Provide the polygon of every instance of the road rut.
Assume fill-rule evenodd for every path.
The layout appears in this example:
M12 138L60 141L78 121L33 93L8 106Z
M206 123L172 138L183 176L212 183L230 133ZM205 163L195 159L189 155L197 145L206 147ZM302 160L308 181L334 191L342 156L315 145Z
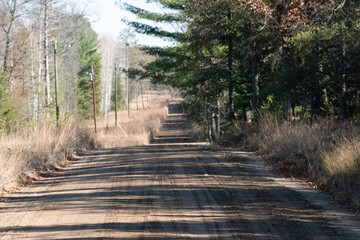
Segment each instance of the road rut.
M262 160L250 153L241 152L234 149L215 149L200 143L191 142L189 124L184 118L177 103L170 104L169 115L160 134L151 145L95 151L84 156L68 169L4 198L0 204L0 239L167 239L342 239L360 239L360 224L356 218L330 201L323 195L309 188L274 175Z

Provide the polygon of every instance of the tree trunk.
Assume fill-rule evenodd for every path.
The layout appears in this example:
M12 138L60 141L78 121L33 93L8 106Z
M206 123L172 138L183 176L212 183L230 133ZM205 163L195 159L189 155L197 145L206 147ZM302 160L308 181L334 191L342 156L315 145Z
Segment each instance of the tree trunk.
M217 102L217 106L215 114L216 114L215 119L216 129L216 133L215 137L216 135L215 141L218 142L220 141L221 133L221 124L220 107L220 102L218 98Z
M320 105L319 101L320 101L321 96L319 96L319 92L314 89L313 89L310 96L310 100L311 116L311 121L313 121L316 117L316 116L320 111L319 112Z
M341 80L339 84L339 97L340 113L342 118L345 119L347 116L346 94L346 52L346 48L345 44L343 44L342 49L342 51L340 63L340 78Z
M289 96L287 95L285 95L284 98L284 119L288 121L291 119L291 101Z
M258 113L259 97L259 81L258 62L258 58L256 52L256 44L254 40L251 44L251 50L252 76L252 94L253 92L252 101L252 109L254 113L255 119L259 118L258 117Z
M42 59L41 44L43 40L42 39L42 33L39 34L38 52L38 91L38 96L37 94L38 100L37 116L37 120L39 123L40 118L40 114L42 106L42 103L40 98L40 94L42 91L42 85L43 87L42 78L42 67L43 67L42 63Z
M315 106L313 93L311 93L309 101L310 103L310 115L311 121L314 120L315 112Z
M11 23L7 31L5 32L6 36L6 41L4 54L3 69L6 73L7 71L7 64L9 53L11 40L10 37L11 27L12 23Z
M233 77L233 40L231 35L229 35L228 40L228 79L229 83L228 88L228 95L229 101L228 105L229 107L229 111L228 120L231 121L235 120L234 105L233 94L234 96L234 85L235 85ZM232 16L231 9L229 6L228 13L228 18L231 22Z
M49 15L48 17L49 11L49 6L50 2L49 1L45 1L44 6L44 21L43 38L44 36L43 43L44 63L44 74L46 86L45 90L46 98L46 107L49 107L51 100L50 80L49 67L48 38L48 33Z
M108 92L108 88L109 82L113 79L111 76L111 72L112 70L109 58L109 52L106 52L106 57L107 58L103 57L102 62L102 64L106 69L102 71L102 97L101 112L103 113L103 117L108 117L108 108L109 104L108 97L110 93ZM115 73L116 71L116 65L115 67ZM115 80L116 82L116 78L115 76ZM116 95L116 90L115 93Z
M33 51L31 54L31 78L32 88L33 106L33 120L35 129L37 129L38 125L38 91L35 80L34 67L34 62Z
M216 142L215 143L217 142L217 138L216 123L216 117L214 108L211 108L211 122L212 134L211 138L212 136L212 142Z
M208 106L205 106L206 118L208 125L208 138L211 143L212 141L212 130L211 117L210 110Z
M108 118L109 112L110 107L111 109L111 99L112 93L111 95L112 85L113 81L115 72L117 67L115 62L114 61L113 44L111 44L112 42L107 43L104 39L103 41L105 42L101 42L101 51L103 56L102 61L103 71L101 72L102 80L101 82L102 94L101 111L104 117ZM117 81L116 77L114 81Z
M15 15L17 7L17 0L13 1L13 4L10 9L10 16L9 25L6 31L5 30L6 39L4 55L3 68L4 71L7 72L7 63L9 55L11 39L11 33L13 24L15 20Z

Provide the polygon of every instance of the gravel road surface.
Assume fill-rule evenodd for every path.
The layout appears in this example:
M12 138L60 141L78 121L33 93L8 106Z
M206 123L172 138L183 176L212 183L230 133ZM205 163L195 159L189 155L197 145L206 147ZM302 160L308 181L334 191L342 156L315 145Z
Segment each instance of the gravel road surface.
M189 125L182 115L178 103L170 104L170 114L159 136L150 145L134 147L94 151L88 154L67 169L40 181L0 200L0 239L176 239L302 239L360 239L360 223L355 217L327 199L324 195L308 187L274 175L260 158L251 153L240 152L235 149L215 149L204 144L191 142Z

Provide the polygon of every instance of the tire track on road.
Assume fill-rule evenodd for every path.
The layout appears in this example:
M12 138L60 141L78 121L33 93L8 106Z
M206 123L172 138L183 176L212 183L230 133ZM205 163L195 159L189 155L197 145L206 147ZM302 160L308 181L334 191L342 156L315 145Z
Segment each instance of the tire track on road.
M311 190L302 190L286 179L276 177L261 160L249 153L242 153L232 149L214 149L199 143L192 143L190 125L185 119L177 103L172 103L169 109L169 115L160 134L150 145L95 151L83 157L68 169L9 196L0 205L0 239L121 239L125 240L140 239L146 240L185 239L209 240L215 239L360 239L360 234L356 226L360 226L357 220L348 221L350 215L335 208L326 208L333 203L319 204L319 194Z

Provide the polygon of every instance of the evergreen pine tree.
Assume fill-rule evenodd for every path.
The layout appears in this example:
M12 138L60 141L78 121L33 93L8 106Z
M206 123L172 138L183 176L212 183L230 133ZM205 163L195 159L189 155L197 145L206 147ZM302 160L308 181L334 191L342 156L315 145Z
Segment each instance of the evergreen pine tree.
M121 82L121 77L122 76L118 75L116 80L117 82L117 92L115 92L115 85L112 89L111 102L112 102L111 106L111 110L115 110L115 101L117 101L117 110L122 110L124 107L124 95L123 86Z
M15 107L11 99L9 86L9 83L7 75L3 72L0 72L0 133L9 133L16 125L17 115L18 115Z
M91 73L93 67L94 74L93 79L95 85L96 107L96 114L100 116L101 92L101 54L97 51L98 45L97 34L91 29L89 23L88 30L86 28L80 41L80 63L79 80L77 88L78 102L78 111L80 116L86 119L90 119L93 115L92 106L92 84L89 80L89 73Z

